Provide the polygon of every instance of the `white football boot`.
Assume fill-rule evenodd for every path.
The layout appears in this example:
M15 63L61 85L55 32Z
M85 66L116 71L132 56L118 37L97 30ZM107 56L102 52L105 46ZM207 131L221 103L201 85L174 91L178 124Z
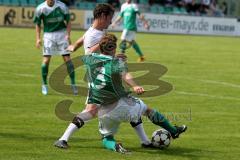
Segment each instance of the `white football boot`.
M42 87L42 93L43 95L47 95L48 93L48 86L43 84Z

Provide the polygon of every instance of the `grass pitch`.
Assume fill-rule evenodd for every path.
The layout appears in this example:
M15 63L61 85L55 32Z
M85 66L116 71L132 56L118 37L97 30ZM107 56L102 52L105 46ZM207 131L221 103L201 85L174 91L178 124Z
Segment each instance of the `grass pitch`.
M159 79L172 83L174 89L167 94L155 97L142 98L146 104L159 110L167 115L173 123L189 125L188 131L178 139L172 142L169 148L165 150L142 149L135 133L129 124L122 124L116 139L122 142L124 146L132 151L132 155L123 155L103 149L99 133L97 120L91 121L72 137L69 143L72 147L68 150L60 150L53 147L53 143L65 130L69 122L58 119L55 114L55 105L63 99L69 99L74 102L70 111L75 113L83 109L86 97L60 94L49 88L49 96L42 96L41 91L41 78L40 74L41 56L41 51L35 48L35 33L33 29L0 28L1 41L0 50L1 57L0 62L0 143L0 159L5 160L59 160L63 159L76 160L83 159L94 160L121 159L152 160L159 159L166 160L170 159L189 160L221 159L240 159L240 83L239 64L240 38L220 37L194 36L150 34L137 34L137 40L146 56L147 62L159 63L167 67L169 71ZM61 57L53 57L50 67L50 74L63 62ZM144 118L144 127L150 138L152 132L158 128ZM131 48L128 53L129 62L136 62L137 56ZM81 68L76 70L77 84L82 83L83 72ZM80 31L72 31L72 38L73 42L84 33ZM71 56L76 57L83 53L81 49Z

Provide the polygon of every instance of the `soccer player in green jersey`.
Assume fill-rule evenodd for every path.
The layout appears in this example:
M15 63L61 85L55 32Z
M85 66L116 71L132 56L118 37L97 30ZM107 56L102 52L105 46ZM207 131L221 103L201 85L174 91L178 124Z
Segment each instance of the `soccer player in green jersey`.
M129 84L138 95L144 93L144 89L140 86L135 83L131 75L127 71L127 67L120 61L115 56L117 44L116 45L117 39L113 34L106 34L101 40L99 44L101 52L100 54L95 54L84 56L82 59L84 63L87 67L89 73L90 89L91 94L88 100L98 105L99 126L99 130L103 138L103 144L105 148L111 150L122 153L126 153L127 151L120 143L116 143L114 139L114 135L117 131L121 122L136 121L143 115L147 116L152 123L162 127L171 133L172 138L178 138L180 134L186 131L187 127L186 125L178 126L173 126L164 116L164 115L157 111L148 107L141 99L131 96L129 92L125 91L122 81L123 80Z
M138 8L137 4L131 2L131 0L126 0L126 2L122 4L120 14L112 24L113 29L117 23L122 19L123 19L123 31L121 36L121 40L120 47L122 53L125 53L125 50L130 46L132 46L138 55L139 57L138 62L142 62L145 60L144 55L140 48L140 47L135 40L137 29L136 19L138 14L141 21L143 21L144 27L147 29L149 29L149 25L147 21L145 19L143 15L144 14L141 14ZM129 46L126 44L129 43Z
M70 57L70 53L66 50L70 42L70 35L71 29L70 16L69 11L65 4L57 0L47 0L42 3L36 8L35 13L34 22L36 25L36 47L39 48L41 47L41 24L43 21L43 56L41 69L42 71L42 94L46 95L48 94L47 79L48 71L50 60L52 55L57 54L62 55L63 59L66 64L69 75L71 80L71 85L75 96L78 92L77 88L75 84L75 76L74 67Z
M93 14L94 18L92 26L85 32L84 36L83 36L77 40L74 44L69 46L68 49L72 51L76 51L79 47L84 46L85 54L85 55L89 55L93 53L98 53L100 52L99 43L102 38L106 33L105 31L111 23L114 12L114 10L111 5L107 4L98 4L95 8L93 12ZM69 139L73 133L82 128L85 123L92 119L96 117L98 112L98 109L94 101L93 101L88 100L86 106L82 112L77 114L67 128L63 134L54 144L55 147L66 149L69 147L68 143ZM136 122L130 122L131 125L136 132L138 136L140 139L142 147L152 147L151 143L146 134L145 133L141 119L140 119ZM87 98L90 97L91 93L89 91L89 94ZM91 86L90 83L89 86Z

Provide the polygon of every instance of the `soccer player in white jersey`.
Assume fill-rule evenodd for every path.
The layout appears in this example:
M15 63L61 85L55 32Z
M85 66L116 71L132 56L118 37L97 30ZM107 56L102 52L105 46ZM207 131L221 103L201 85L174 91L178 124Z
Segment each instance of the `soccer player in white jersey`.
M143 15L144 14L141 14L137 5L130 0L126 0L126 2L122 4L120 12L118 16L114 22L113 20L112 27L114 28L117 22L118 23L122 18L123 20L123 31L122 31L120 47L122 53L125 53L125 51L128 47L132 46L134 50L135 50L139 57L138 60L138 62L142 62L145 60L144 55L140 48L135 39L136 39L137 26L136 22L137 14L142 22L143 20L144 27L147 29L149 29L149 25L147 21L145 19ZM129 43L129 46L127 46L127 43Z
M79 38L74 44L69 46L68 49L72 51L73 51L77 50L80 46L84 45L85 52L86 56L92 53L96 53L100 52L99 43L102 38L106 33L105 31L111 23L112 18L114 13L114 9L108 4L100 4L98 5L97 5L93 12L94 16L94 20L92 25L86 32L83 37ZM67 142L72 134L84 125L84 122L88 121L96 117L98 111L97 107L94 102L93 102L89 99L87 99L87 104L85 109L73 119L72 123L70 123L68 127L60 139L53 144L57 147L66 149L68 146ZM138 122L130 122L130 123L135 130L141 141L143 147L152 147L150 141L146 135L144 130L143 127L142 121L140 118ZM92 96L90 92L88 96Z
M39 48L41 47L41 25L43 22L43 56L41 69L42 71L42 94L47 95L48 93L47 78L49 66L50 61L52 56L56 54L62 55L63 59L66 64L67 68L71 81L71 86L75 95L79 92L75 84L75 76L74 67L70 57L70 52L66 50L70 42L70 37L71 27L69 10L65 4L57 0L47 0L42 3L36 8L35 13L34 22L36 25L36 47Z
M90 55L86 55L82 57L82 59L88 70L88 78L91 84L90 90L91 94L89 98L93 102L98 106L98 112L100 124L99 126L101 135L103 136L103 144L105 148L111 150L122 153L127 153L127 150L122 147L121 143L116 143L116 142L113 136L115 135L118 129L121 122L132 122L136 121L137 122L142 115L147 116L152 123L162 127L171 133L172 138L178 138L180 134L186 131L187 127L186 125L178 126L173 126L164 116L164 115L157 111L148 107L141 99L134 97L127 91L125 89L122 83L122 80L126 81L132 88L133 86L133 91L139 94L144 93L144 89L136 84L132 78L130 74L128 74L126 65L122 65L117 56L116 58L115 56L117 44L117 39L113 34L108 34L103 37L99 43L101 52L98 54L93 53Z

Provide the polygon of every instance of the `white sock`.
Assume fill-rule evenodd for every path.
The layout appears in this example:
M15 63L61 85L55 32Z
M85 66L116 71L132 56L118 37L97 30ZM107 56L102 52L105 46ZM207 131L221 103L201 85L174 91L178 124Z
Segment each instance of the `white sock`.
M61 140L68 141L70 137L73 133L79 129L74 123L70 123L68 127L65 131L61 138L58 140ZM89 112L84 112L84 111L78 114L78 115L85 123L90 120L94 118L93 117L91 113Z
M147 136L143 127L143 124L142 123L134 127L135 130L141 141L141 143L148 144L150 144L151 143Z
M61 138L58 140L61 140L68 141L71 135L77 130L78 130L78 128L75 124L71 123L70 123L68 127L65 131Z

